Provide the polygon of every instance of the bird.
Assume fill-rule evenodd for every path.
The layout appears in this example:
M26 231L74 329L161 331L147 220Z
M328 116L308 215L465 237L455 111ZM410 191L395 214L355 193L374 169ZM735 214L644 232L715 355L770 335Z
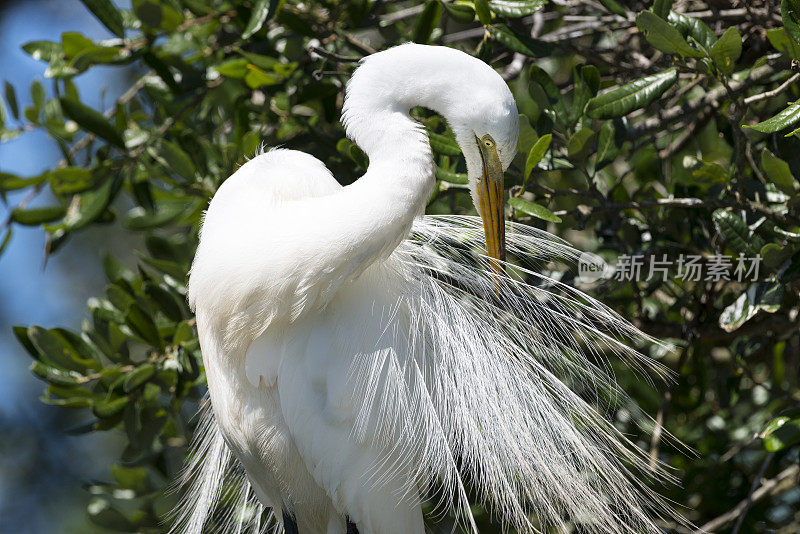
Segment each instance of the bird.
M426 514L449 515L461 531L478 532L470 503L482 502L503 528L522 532L569 531L571 524L593 533L660 532L658 523L672 511L642 480L648 475L668 479L669 473L649 467L646 455L608 421L605 408L615 403L633 404L608 371L607 358L618 357L645 375L665 371L635 347L641 343L658 343L599 301L557 277L552 264L577 261L581 253L556 236L528 225L506 221L503 176L518 152L519 113L509 86L489 64L454 48L411 43L377 52L362 59L346 86L341 118L346 134L369 158L367 171L350 185L342 186L321 161L311 155L284 148L263 149L220 184L205 213L188 283L188 299L195 316L210 400L184 478L188 487L175 517L175 533L260 531L269 527L290 534L423 534ZM452 131L465 159L469 190L478 215L424 215L435 184L434 159L425 127L410 114L418 105L441 115Z

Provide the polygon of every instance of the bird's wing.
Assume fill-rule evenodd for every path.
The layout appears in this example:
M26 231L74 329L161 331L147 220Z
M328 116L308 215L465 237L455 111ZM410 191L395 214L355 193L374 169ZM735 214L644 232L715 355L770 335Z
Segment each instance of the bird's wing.
M509 250L527 261L516 266L530 282L495 275L487 259L473 252L480 249L482 226L479 218L426 218L415 226L414 234L388 260L373 264L362 276L342 289L323 311L305 317L284 334L278 383L282 414L309 472L340 509L358 516L366 531L401 517L409 523L397 532L413 532L414 516L427 487L437 489L444 504L454 503L464 522L472 521L464 488L468 486L520 531L535 531L528 518L531 511L545 524L566 531L568 520L576 518L589 533L658 532L647 513L670 515L645 486L627 474L627 465L648 470L642 455L584 396L602 403L625 402L625 395L601 367L603 353L615 353L637 367L649 363L621 341L646 337L602 304L543 273L549 261L575 262L578 252L552 236L518 225L510 225ZM385 508L387 502L406 508L399 514Z
M220 331L222 344L234 340L244 343L244 348L274 321L295 317L315 302L322 283L314 287L303 281L313 277L321 282L336 276L335 272L323 272L319 267L315 238L330 216L329 202L319 197L334 198L342 188L322 162L310 155L292 150L274 149L254 157L223 183L213 198L205 215L201 231L201 238L192 267L189 285L189 302L199 317L207 313L210 327Z
M356 280L341 288L323 310L302 318L282 332L267 331L263 336L279 339L280 369L276 375L283 418L301 457L317 484L323 488L341 514L349 516L362 532L422 534L424 530L415 465L419 460L405 444L417 443L416 451L423 450L418 441L428 438L422 427L416 437L400 435L409 429L402 422L406 413L414 408L405 404L409 396L409 391L392 391L396 387L405 388L414 373L411 369L403 370L400 362L408 363L407 312L397 297L404 280L391 270L392 260L372 265ZM259 337L248 353L248 360L274 361L276 353L256 353L251 349L264 345ZM265 380L270 380L269 369L262 369ZM401 378L393 376L407 372L409 376ZM399 404L394 405L387 399L396 399Z

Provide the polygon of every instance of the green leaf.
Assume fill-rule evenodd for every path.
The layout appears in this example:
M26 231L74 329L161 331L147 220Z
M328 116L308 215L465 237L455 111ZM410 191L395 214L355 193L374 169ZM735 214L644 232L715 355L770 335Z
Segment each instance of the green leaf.
M32 56L33 59L48 62L50 62L59 57L62 51L62 48L60 44L56 42L40 40L42 41L32 41L23 45L22 48L25 52Z
M166 317L175 322L180 322L183 318L183 314L181 309L177 302L170 292L159 286L148 282L145 287L145 293L151 298L158 308Z
M775 133L796 123L800 118L800 100L793 103L776 115L766 120L753 125L744 125L744 127L753 129L763 133Z
M76 209L70 209L64 219L64 228L70 231L75 231L85 227L90 223L96 220L103 214L121 185L122 180L122 176L115 176L107 179L97 190L88 192L82 194Z
M521 53L529 57L547 57L550 53L550 47L547 43L520 33L503 24L499 23L489 27L490 34L501 44L513 51Z
M583 114L586 105L590 99L596 96L600 83L600 74L597 68L592 65L586 65L579 69L577 67L573 69L574 86L570 119L573 122L579 119Z
M800 0L782 0L781 5L781 15L783 23L787 33L796 43L800 44Z
M800 419L778 418L774 425L776 428L768 434L764 436L763 443L764 447L767 451L774 452L783 450L800 442Z
M567 144L567 150L569 158L582 159L587 155L587 151L589 144L589 142L593 137L595 133L591 128L582 128L573 134L570 138Z
M442 4L449 17L457 22L464 23L471 23L475 17L475 10L471 5L447 2Z
M541 205L530 202L518 197L513 197L509 199L509 205L516 210L526 214L546 221L558 223L562 222L561 218L552 213L551 211Z
M15 119L19 120L19 109L15 91L13 85L6 81L4 82L5 88L5 92L6 100L11 110L11 112Z
M132 370L124 377L123 388L126 393L133 391L144 384L154 376L156 369L154 363L145 363L140 365Z
M229 60L213 68L222 75L229 78L239 79L243 78L247 73L248 60L243 58L238 58Z
M735 27L729 27L709 51L710 56L718 70L724 74L729 74L733 69L742 52L742 40L740 35Z
M111 0L81 0L83 3L111 32L119 37L124 38L124 30L122 17L119 12L114 6Z
M153 29L159 28L170 32L175 30L183 20L182 14L166 3L161 3L157 0L132 0L132 4L133 10L137 18L146 26Z
M112 417L122 411L129 402L129 397L124 396L113 399L103 399L96 402L92 408L93 413L99 418L104 419Z
M27 337L36 349L41 358L44 363L63 369L77 371L81 372L86 370L88 364L95 364L92 361L82 358L76 350L63 335L54 330L48 330L37 326L33 326L27 329Z
M139 305L134 303L129 308L125 320L127 325L141 338L154 347L163 349L163 341L152 319Z
M86 130L104 139L120 148L125 149L124 141L120 134L110 122L99 112L77 101L63 97L59 99L64 114L73 120Z
M709 184L716 183L727 183L730 178L729 172L723 167L717 163L713 162L703 162L699 168L692 171L692 176L697 182Z
M190 157L176 144L170 141L163 140L159 142L157 149L152 148L147 150L155 159L169 171L177 174L187 180L194 180L196 175L196 169Z
M475 10L481 23L486 26L491 24L491 14L488 2L488 0L474 0Z
M489 0L489 6L493 12L499 15L511 18L517 18L530 15L541 9L547 2L547 0Z
M32 372L41 378L53 384L64 386L73 386L78 385L81 375L77 373L69 371L64 371L47 365L40 361L33 361L30 367Z
M137 207L130 210L127 217L123 222L123 226L127 229L132 230L144 230L165 225L180 217L184 210L184 207L176 203L160 204L157 211L153 213L147 211L141 207Z
M552 134L546 134L538 139L527 155L525 167L524 182L526 184L533 170L543 158L547 151L552 141Z
M611 119L621 117L637 109L647 106L662 96L678 79L677 69L673 68L662 72L636 80L593 98L587 104L586 111L587 115L596 119Z
M432 149L437 153L452 156L461 156L461 150L456 141L447 136L432 132L428 132L429 139Z
M48 207L22 208L17 208L12 211L11 216L12 220L19 224L27 226L37 226L41 224L54 221L60 219L65 215L66 211L63 206L46 206Z
M663 19L666 19L671 10L674 0L654 0L652 8L652 12L659 17Z
M139 493L144 493L150 490L150 486L148 480L148 473L146 468L142 467L130 467L114 464L111 468L112 474L117 483L122 487L127 489L131 489Z
M766 34L769 41L775 49L784 54L790 58L800 58L800 44L790 37L785 28L772 28L767 30Z
M251 13L251 16L245 29L242 35L242 39L248 39L262 28L265 22L275 15L281 2L280 0L257 0Z
M719 318L719 324L722 329L728 332L736 330L761 310L774 314L779 308L783 293L783 286L776 282L760 282L750 286L746 292L742 293L736 301L724 309Z
M548 73L543 69L537 65L532 65L529 71L531 81L538 83L542 88L547 98L550 111L552 112L551 117L555 122L563 122L567 116L567 112L563 100L561 93Z
M627 17L627 13L626 9L615 0L599 0L600 4L601 4L610 12L618 15L623 17Z
M671 11L667 20L679 30L684 37L689 36L703 46L706 50L710 49L717 40L717 38L713 31L701 20Z
M450 183L466 185L469 182L467 174L452 172L437 166L435 169L435 179Z
M762 152L761 157L761 166L768 179L786 194L793 195L795 192L795 181L792 175L791 171L787 162L773 155L766 147Z
M664 19L649 11L643 11L637 16L636 21L637 26L644 34L647 40L656 48L667 54L677 54L684 57L695 58L703 57L703 53L690 45L677 29Z
M718 232L723 237L730 247L738 253L750 253L755 254L763 245L758 237L753 235L750 229L744 221L738 216L732 212L724 209L718 209L713 214L713 219Z
M423 10L417 18L414 25L412 39L415 43L427 44L435 28L438 26L442 9L439 0L428 0L425 4Z
M275 75L270 74L253 65L247 65L247 73L244 78L245 83L252 89L254 89L265 86L275 85L281 82L281 78Z
M604 123L599 132L595 166L599 169L615 160L619 153L619 148L616 137L616 131L612 122L608 121Z

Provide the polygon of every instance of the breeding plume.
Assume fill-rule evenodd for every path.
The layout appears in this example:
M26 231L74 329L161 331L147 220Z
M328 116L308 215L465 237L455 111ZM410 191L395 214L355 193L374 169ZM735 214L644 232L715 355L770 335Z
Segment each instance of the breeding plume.
M611 533L657 532L653 518L666 511L629 470L645 467L639 453L603 416L599 407L627 399L602 369L609 354L642 368L652 365L629 346L644 335L599 302L546 274L549 265L574 262L579 254L560 239L529 227L504 222L503 173L517 153L518 113L511 93L499 74L482 62L455 49L408 44L363 59L347 87L342 119L348 136L369 155L369 170L352 185L341 187L322 162L304 153L276 148L257 155L223 183L209 205L190 277L189 298L196 315L213 415L205 417L187 477L193 481L176 523L180 532L264 530L272 527L302 534L423 534L423 502L442 513L453 513L461 530L477 531L468 504L482 501L502 524L529 533L578 524L584 532ZM470 191L480 216L423 216L434 182L434 165L426 130L408 114L415 105L431 109L446 118L466 159ZM272 521L259 523L261 506L273 511Z

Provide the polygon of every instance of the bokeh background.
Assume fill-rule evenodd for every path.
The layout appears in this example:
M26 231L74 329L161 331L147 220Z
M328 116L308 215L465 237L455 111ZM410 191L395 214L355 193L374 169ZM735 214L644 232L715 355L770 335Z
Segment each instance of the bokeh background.
M69 430L87 418L38 402L42 382L29 372L30 362L12 333L12 326L38 324L77 328L85 318L87 299L101 292L105 284L100 261L100 250L107 249L122 257L131 257L129 235L118 231L113 226L93 229L74 240L64 251L45 260L45 233L41 228L21 227L0 259L0 532L38 533L57 532L91 532L99 529L86 520L85 505L88 498L83 486L89 479L107 477L113 451L119 440L111 433L71 436ZM46 64L35 60L21 49L21 44L35 40L57 40L63 31L79 31L93 39L108 39L112 34L77 0L0 0L0 77L20 88L28 87L34 79L41 80L50 94L50 88L44 75ZM0 170L26 176L36 175L53 166L61 158L58 150L43 131L31 131L0 145ZM77 78L75 82L90 105L101 108L118 97L129 85L134 74L133 69L99 68ZM7 218L9 206L25 192L9 195L9 204L0 203L0 220ZM31 105L31 94L21 89L19 97L21 107ZM129 0L116 5L130 7ZM46 203L49 199L43 196L37 203Z
M800 0L141 0L118 0L119 13L105 0L0 0L0 79L15 87L20 117L0 123L0 240L13 229L11 244L0 256L0 532L160 532L174 497L165 492L183 464L204 382L194 324L185 301L185 282L205 201L262 143L304 150L322 159L344 185L353 181L367 168L366 156L346 138L338 121L345 84L358 58L408 40L456 47L491 64L508 80L521 112L519 152L506 175L511 218L553 233L616 264L623 255L763 256L763 268L757 281L681 279L673 269L667 279L607 280L587 289L648 333L674 343L675 351L639 346L672 370L675 382L647 381L614 359L610 363L619 382L646 413L693 450L689 453L627 405L609 407L609 419L639 447L671 468L680 484L655 486L690 520L720 534L796 534L800 526L800 132L800 71ZM412 113L431 133L438 182L429 213L472 213L462 157L447 125L433 113L416 108ZM474 507L482 533L502 531L485 510ZM49 210L8 210L39 189L32 204ZM46 57L36 60L20 46L35 39L53 41L28 48ZM668 520L664 531L686 534L693 529ZM65 171L49 173L68 152L72 157ZM27 350L11 332L12 325L38 326L17 331ZM211 522L219 521L232 504L226 500ZM102 25L84 5L100 6ZM46 257L47 242L64 246ZM433 532L449 532L445 521L431 527ZM45 380L33 378L32 361Z

